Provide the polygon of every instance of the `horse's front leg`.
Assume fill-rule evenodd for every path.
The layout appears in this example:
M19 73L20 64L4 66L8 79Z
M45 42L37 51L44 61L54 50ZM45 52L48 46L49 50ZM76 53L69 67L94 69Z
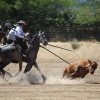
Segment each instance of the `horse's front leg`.
M46 78L42 73L36 62L33 63L34 62L28 63L24 71L25 74L26 72L27 74L28 70L29 72L32 67L33 64L37 70L38 70L41 75L42 79L43 77L43 82L47 81L46 80Z
M6 63L0 62L0 72L4 80L5 79L6 81L5 77L5 73L9 75L11 77L12 76L9 72L5 71L4 72L4 67L6 67L10 62L11 61L7 62L4 62Z
M37 70L38 70L41 75L43 79L43 82L47 81L46 80L46 78L42 73L36 62L36 60L33 64Z
M26 72L30 71L31 67L32 69L33 62L29 63L28 63L24 71L24 73L28 73Z

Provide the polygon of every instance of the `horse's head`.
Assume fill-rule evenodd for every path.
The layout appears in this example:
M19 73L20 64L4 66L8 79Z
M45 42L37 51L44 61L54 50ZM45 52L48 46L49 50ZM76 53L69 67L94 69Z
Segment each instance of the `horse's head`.
M46 46L48 43L47 39L45 37L44 32L39 31L39 34L38 35L40 39L40 43L41 43Z

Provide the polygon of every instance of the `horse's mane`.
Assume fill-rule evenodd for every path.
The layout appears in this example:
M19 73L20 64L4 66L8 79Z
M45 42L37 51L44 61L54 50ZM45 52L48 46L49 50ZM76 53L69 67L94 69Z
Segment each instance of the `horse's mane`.
M37 35L38 37L38 33L36 33L36 34L32 36L32 42L34 40Z

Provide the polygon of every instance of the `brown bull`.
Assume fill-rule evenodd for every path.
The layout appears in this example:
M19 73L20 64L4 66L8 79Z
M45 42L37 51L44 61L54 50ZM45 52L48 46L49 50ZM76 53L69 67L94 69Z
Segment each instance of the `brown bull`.
M94 74L94 73L97 68L98 64L95 62L93 62L89 60L80 60L75 62L74 62L69 65L70 66L66 68L63 74L63 75L62 79L66 74L67 77L71 77L72 79L75 78L84 78L88 73L93 74Z

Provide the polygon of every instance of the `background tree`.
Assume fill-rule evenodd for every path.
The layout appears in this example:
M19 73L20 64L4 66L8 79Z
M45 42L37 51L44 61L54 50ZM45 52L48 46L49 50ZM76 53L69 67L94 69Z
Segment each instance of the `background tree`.
M98 0L86 0L86 2L77 2L77 3L74 7L74 9L73 9L77 16L77 17L74 21L74 23L77 23L84 26L85 25L97 28L100 24L100 1Z
M100 1L98 0L1 0L0 5L0 24L4 25L7 19L10 19L12 23L12 24L17 22L18 21L22 19L26 21L28 23L28 27L30 28L37 27L64 27L70 25L74 25L72 24L77 23L81 25L92 25L93 27L94 23L97 27L100 23L100 8L99 10L100 5Z
M0 23L2 23L6 21L7 19L11 19L11 20L13 23L21 19L25 20L30 24L28 25L39 26L37 27L42 26L65 26L68 21L70 20L69 15L71 16L71 14L69 8L69 4L70 6L69 0L14 0L16 1L12 0L13 1L9 0L2 0L0 4L0 15L1 15L0 17L2 20Z

